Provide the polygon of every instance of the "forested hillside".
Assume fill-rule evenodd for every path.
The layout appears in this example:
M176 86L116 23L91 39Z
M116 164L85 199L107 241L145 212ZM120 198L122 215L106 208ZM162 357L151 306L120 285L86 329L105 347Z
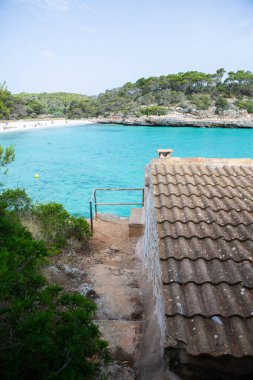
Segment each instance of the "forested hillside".
M5 83L0 86L0 119L34 118L42 116L76 118L118 115L122 116L161 115L168 114L173 111L203 115L207 112L219 114L232 114L244 109L246 113L253 113L253 72L247 71L227 72L221 68L213 74L209 74L193 71L182 73L165 75L158 77L141 78L134 83L129 82L118 88L107 90L97 96L89 97L85 95L65 93L61 92L57 93L30 94L24 93L13 95L7 89Z

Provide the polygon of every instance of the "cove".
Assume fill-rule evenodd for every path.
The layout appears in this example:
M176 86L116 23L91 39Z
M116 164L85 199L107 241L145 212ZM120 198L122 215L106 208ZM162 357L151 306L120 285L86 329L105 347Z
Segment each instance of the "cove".
M52 201L62 203L69 212L88 217L89 213L89 198L94 187L142 187L144 180L144 168L152 159L157 157L156 148L170 148L174 150L173 157L204 157L253 158L253 130L249 129L203 128L177 127L105 125L94 124L72 127L52 128L5 133L0 135L0 143L3 147L13 144L15 148L16 156L14 163L10 165L8 174L0 178L5 188L24 188L34 201L45 202ZM103 195L97 201L104 202L141 201L141 195L138 191L134 194L113 193ZM107 212L127 216L129 212L129 207L100 207L98 212ZM35 173L39 174L40 178L34 178Z

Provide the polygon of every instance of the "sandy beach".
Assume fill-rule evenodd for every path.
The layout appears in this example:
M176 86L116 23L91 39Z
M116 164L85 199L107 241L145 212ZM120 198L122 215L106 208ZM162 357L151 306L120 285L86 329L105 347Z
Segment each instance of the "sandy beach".
M92 124L96 123L96 120L86 119L75 120L63 119L50 119L44 120L38 119L36 120L28 120L8 121L4 121L0 122L0 133L9 132L19 131L23 131L33 129L52 128L57 127L70 126L74 126L87 124Z

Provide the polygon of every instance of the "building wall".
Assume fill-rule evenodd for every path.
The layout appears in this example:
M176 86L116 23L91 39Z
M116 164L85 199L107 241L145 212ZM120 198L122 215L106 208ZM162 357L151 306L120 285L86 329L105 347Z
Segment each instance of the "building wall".
M145 221L144 244L144 261L149 281L153 289L153 293L155 300L155 312L160 332L161 338L161 350L163 351L164 347L165 335L165 315L163 298L162 293L162 280L160 262L159 245L159 241L157 227L156 211L154 202L153 189L151 170L150 166L147 166L145 170Z

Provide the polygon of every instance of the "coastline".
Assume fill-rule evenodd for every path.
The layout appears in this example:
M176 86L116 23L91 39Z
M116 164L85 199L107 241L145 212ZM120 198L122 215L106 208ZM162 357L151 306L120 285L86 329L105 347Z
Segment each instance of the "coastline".
M80 119L76 120L62 119L31 119L27 120L19 120L11 121L13 120L0 121L0 133L11 132L17 132L29 130L34 129L53 128L57 127L70 126L87 125L96 123L98 121L94 119Z
M176 113L172 113L164 116L147 116L135 117L131 116L125 117L119 117L115 116L103 118L101 117L97 119L97 122L101 124L120 124L134 126L161 126L188 127L221 128L253 128L253 116L248 115L246 116L236 117L209 115L204 117L189 115L186 116L182 114Z
M97 124L118 124L130 126L142 126L187 127L212 128L253 128L253 116L248 115L239 117L232 117L215 115L201 116L187 115L187 116L180 113L173 113L163 116L144 116L138 117L130 116L124 117L116 116L92 118L80 119L50 119L6 120L0 122L0 133L31 130L32 129L52 128L59 127Z

